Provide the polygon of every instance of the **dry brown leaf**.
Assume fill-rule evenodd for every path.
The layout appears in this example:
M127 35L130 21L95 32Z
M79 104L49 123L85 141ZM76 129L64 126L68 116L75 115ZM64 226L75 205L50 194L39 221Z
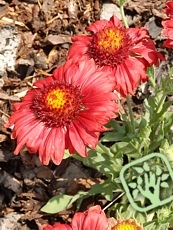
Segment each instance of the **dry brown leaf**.
M68 43L72 43L71 40L71 36L66 35L62 35L60 34L58 35L48 35L46 38L46 42L48 42L53 45L61 44Z
M10 97L8 94L0 92L0 99L7 100L16 101L20 101L20 98L16 96L11 95Z
M0 170L0 184L1 184L5 187L13 191L17 194L19 194L22 192L22 188L21 184L22 186L21 182L14 177L10 175L10 174L3 170Z
M6 17L2 17L1 21L0 19L0 24L13 24L23 27L25 27L28 31L29 29L24 23L19 21L15 21L12 19Z
M21 98L25 96L28 90L24 90L24 91L14 94L15 97Z

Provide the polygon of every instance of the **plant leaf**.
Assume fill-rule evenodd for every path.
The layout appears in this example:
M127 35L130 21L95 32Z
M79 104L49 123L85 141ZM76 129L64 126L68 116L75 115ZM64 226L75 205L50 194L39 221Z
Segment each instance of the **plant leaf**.
M64 210L68 207L75 201L86 194L86 192L80 192L76 194L77 195L71 196L62 194L58 195L55 196L50 199L41 209L42 213L43 212L54 214Z

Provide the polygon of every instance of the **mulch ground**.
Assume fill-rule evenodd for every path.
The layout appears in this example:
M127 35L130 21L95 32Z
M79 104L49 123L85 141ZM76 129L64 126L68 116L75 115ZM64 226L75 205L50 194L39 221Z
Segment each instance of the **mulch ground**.
M0 44L0 229L38 229L44 223L65 222L69 222L75 210L75 206L57 215L51 215L40 212L40 208L54 195L62 193L72 195L81 190L88 190L93 184L98 183L102 180L102 175L92 169L86 167L76 160L72 159L65 159L58 167L51 162L48 167L43 166L39 161L37 155L28 154L26 149L22 151L19 156L14 156L13 151L16 145L15 141L10 138L11 130L4 128L4 124L8 117L12 112L12 104L20 100L25 94L27 90L31 88L34 82L51 74L54 69L65 62L67 52L71 44L71 37L76 34L82 33L86 34L86 27L96 20L111 14L113 9L115 14L119 14L118 8L112 8L112 1L86 0L27 0L23 1L15 0L0 1L0 35L1 39ZM160 34L161 28L161 22L165 15L162 10L165 6L165 0L128 0L125 6L125 10L128 20L130 26L145 26L149 31L151 37L155 42L157 47L166 57L170 57L171 52L165 49L162 44L164 40ZM101 196L86 199L81 206L81 211L92 205L105 202ZM135 111L140 110L140 102L146 97L145 93L139 89L135 97L133 98ZM173 64L170 58L166 62L159 67L157 73L159 78Z

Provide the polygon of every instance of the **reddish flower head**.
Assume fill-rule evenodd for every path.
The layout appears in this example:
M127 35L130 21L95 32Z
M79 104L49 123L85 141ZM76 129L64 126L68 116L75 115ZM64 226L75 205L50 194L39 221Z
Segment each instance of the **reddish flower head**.
M89 209L86 213L79 212L75 214L72 220L71 226L72 228L72 230L107 230L108 228L108 219L107 219L105 214L104 211L102 211L100 206L98 205L95 206L90 208Z
M70 153L78 152L81 156L85 157L87 156L86 147L95 148L98 142L99 134L106 129L104 126L110 119L115 117L115 113L118 109L117 104L113 101L117 99L116 95L112 92L113 86L112 78L110 78L106 73L98 71L91 61L83 63L79 65L72 63L72 61L67 61L64 66L62 66L56 69L51 77L36 82L33 89L29 90L22 102L14 104L14 112L5 126L8 127L14 126L12 134L12 138L17 138L17 146L13 154L18 154L19 152L25 145L30 153L34 153L38 151L41 162L46 165L48 164L50 159L56 164L60 164L64 154L64 150L68 149Z
M105 20L97 21L87 28L87 30L93 32L93 34L85 36L85 35L76 36L72 38L73 43L69 51L68 55L68 59L73 59L74 62L78 62L82 59L86 60L89 59L93 59L95 64L100 67L103 67L103 71L111 71L112 75L114 78L116 84L115 88L122 96L126 96L129 93L133 95L133 91L138 85L140 81L146 82L147 78L146 73L146 69L154 64L157 64L159 59L165 60L163 56L155 50L155 47L153 42L149 37L147 30L144 28L131 28L125 29L121 21L114 16L113 15L109 21Z
M42 226L41 230L108 230L108 220L106 217L105 213L102 211L100 206L96 205L96 206L89 208L89 210L88 211L84 213L80 212L76 213L73 218L71 224L71 228L69 225L63 224L59 224L59 223L52 225L54 226L48 225L46 225Z
M173 46L173 2L171 1L170 1L166 3L166 9L165 7L164 12L167 14L168 18L164 19L162 22L162 24L164 28L162 31L162 34L168 39L164 42L164 46L168 48L172 48Z
M143 230L143 227L138 224L135 219L130 219L126 220L120 219L116 220L113 218L109 218L108 221L108 226L109 224L108 230Z

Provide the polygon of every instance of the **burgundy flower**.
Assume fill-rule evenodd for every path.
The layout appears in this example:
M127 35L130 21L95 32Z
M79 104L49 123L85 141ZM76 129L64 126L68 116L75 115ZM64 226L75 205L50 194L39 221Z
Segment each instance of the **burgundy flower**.
M111 71L113 77L115 81L115 88L121 95L125 97L128 93L133 95L135 90L138 85L140 81L147 81L146 69L154 64L157 66L159 59L164 60L164 57L160 53L155 50L155 46L153 42L149 37L147 30L144 28L131 28L125 29L121 21L114 16L113 15L109 21L105 20L97 21L87 28L87 30L93 33L90 35L79 35L72 38L73 43L69 51L68 55L68 59L73 59L74 62L80 62L80 60L85 60L94 59L94 64L98 67L102 67L103 72Z
M75 64L70 60L54 71L52 76L45 79L37 81L34 85L33 89L29 90L22 102L16 103L14 105L14 112L9 119L5 126L8 127L14 126L12 134L12 138L17 138L17 146L13 154L18 154L25 145L30 153L34 153L38 151L41 162L46 165L49 163L50 159L56 164L60 164L63 158L64 150L68 149L71 154L78 152L81 156L86 157L87 155L86 147L95 148L98 142L100 132L107 130L104 126L110 119L115 117L115 113L118 111L118 107L115 101L118 97L112 92L113 86L113 82L111 77L107 73L97 70L92 60L79 65Z
M168 17L162 21L162 24L164 28L162 31L162 34L167 38L165 42L164 41L164 46L168 48L172 48L173 46L173 2L171 1L170 1L166 3L166 9L165 7L164 11L167 15Z

